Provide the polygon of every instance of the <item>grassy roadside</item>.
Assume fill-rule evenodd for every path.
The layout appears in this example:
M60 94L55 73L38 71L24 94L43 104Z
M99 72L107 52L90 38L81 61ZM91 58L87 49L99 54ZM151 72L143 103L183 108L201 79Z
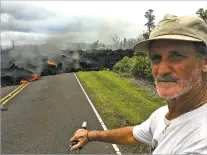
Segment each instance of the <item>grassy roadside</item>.
M148 91L144 88L138 88L133 85L129 80L125 79L121 79L118 74L112 72L106 71L93 71L89 72L78 72L77 75L79 79L87 93L94 103L101 116L109 129L121 127L131 125L136 125L141 123L148 118L153 111L159 107L164 105L164 103L161 99L154 98L148 94ZM129 153L134 153L133 151ZM142 151L138 153L143 153Z

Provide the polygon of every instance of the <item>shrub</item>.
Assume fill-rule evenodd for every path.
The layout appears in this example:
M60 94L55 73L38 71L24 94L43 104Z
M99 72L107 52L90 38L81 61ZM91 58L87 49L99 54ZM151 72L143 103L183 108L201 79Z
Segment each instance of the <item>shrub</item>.
M130 68L129 64L130 66L129 60L130 62L130 58L127 56L125 56L125 57L114 65L113 70L118 73L128 73L128 72Z
M151 71L151 63L149 57L141 55L137 56L135 56L131 58L127 57L127 56L125 57L114 65L113 70L113 71L121 74L125 76L127 75L133 77L140 78L144 78L151 81L153 80L153 77Z

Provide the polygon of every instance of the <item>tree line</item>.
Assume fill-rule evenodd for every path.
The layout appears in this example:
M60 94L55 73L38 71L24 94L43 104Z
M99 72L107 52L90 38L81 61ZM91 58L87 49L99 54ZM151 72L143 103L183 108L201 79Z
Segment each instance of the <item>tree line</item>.
M125 57L121 60L116 63L113 67L113 71L122 75L123 76L139 78L144 78L145 80L152 81L154 80L151 71L151 65L150 60L148 56L143 54L144 53L134 53L136 54L132 57L131 58L127 56ZM145 25L147 28L147 30L143 32L144 33L137 38L141 38L140 37L143 39L148 39L151 32L155 26L155 16L153 15L153 11L154 10L150 9L145 13L145 18L147 19L147 23ZM201 8L195 13L200 17L207 23L207 10L205 10ZM119 41L118 36L116 36L112 39L115 39L116 43L117 46ZM126 38L124 38L124 42L127 42ZM136 43L135 41L134 45Z
M128 39L124 38L123 40L120 39L118 35L115 34L115 35L111 37L113 42L113 48L116 49L131 49L137 42L148 39L150 35L150 34L155 27L155 20L156 18L154 14L154 10L150 9L145 12L144 17L145 17L147 21L144 25L145 27L146 25L146 31L145 31L136 38L132 38ZM205 22L207 25L207 10L201 8L197 10L196 15L197 15L202 18Z

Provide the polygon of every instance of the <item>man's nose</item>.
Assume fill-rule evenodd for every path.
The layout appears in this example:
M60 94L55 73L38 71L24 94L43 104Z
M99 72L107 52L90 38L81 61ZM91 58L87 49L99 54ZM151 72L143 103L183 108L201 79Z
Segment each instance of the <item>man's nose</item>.
M169 63L165 60L161 60L161 61L158 68L157 74L160 75L165 75L171 73L171 71L172 71Z

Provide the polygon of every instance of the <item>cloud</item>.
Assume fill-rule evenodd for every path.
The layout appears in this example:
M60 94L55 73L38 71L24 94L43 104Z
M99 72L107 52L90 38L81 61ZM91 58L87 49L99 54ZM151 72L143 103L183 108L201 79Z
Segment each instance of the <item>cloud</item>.
M7 2L3 1L2 3L1 1L1 14L8 14L12 16L17 20L29 21L40 20L45 20L49 17L53 17L57 15L56 14L52 12L45 9L29 5L30 4L19 2Z
M27 32L39 32L41 33L56 30L52 27L57 27L57 30L63 29L63 26L57 22L58 20L58 15L46 9L35 6L32 5L24 2L2 2L1 11L1 31L8 31ZM59 24L54 24L57 23Z
M38 37L43 40L50 37L53 38L49 40L55 40L59 42L93 42L99 39L100 42L111 43L111 36L115 34L119 35L121 39L127 37L127 33L132 30L135 30L132 35L137 36L139 31L141 32L143 30L137 29L138 25L134 24L130 24L130 22L123 19L111 17L103 17L91 15L87 15L62 14L58 12L49 11L45 8L40 8L40 6L36 6L25 2L2 2L1 17L1 32L3 33L2 42L11 42L11 40L15 40L15 42L22 44L23 42L30 43L36 40L39 42ZM41 33L48 37L41 37ZM8 32L10 33L8 38Z
M106 27L113 27L117 29L119 29L120 24L121 25L123 29L130 25L126 22L118 20L108 20L103 18L93 17L89 17L85 16L77 17L49 17L45 20L26 21L20 20L15 19L15 18L8 14L1 14L1 30L4 31L11 31L26 32L45 33L45 34L59 32L87 32L98 31L105 28Z

